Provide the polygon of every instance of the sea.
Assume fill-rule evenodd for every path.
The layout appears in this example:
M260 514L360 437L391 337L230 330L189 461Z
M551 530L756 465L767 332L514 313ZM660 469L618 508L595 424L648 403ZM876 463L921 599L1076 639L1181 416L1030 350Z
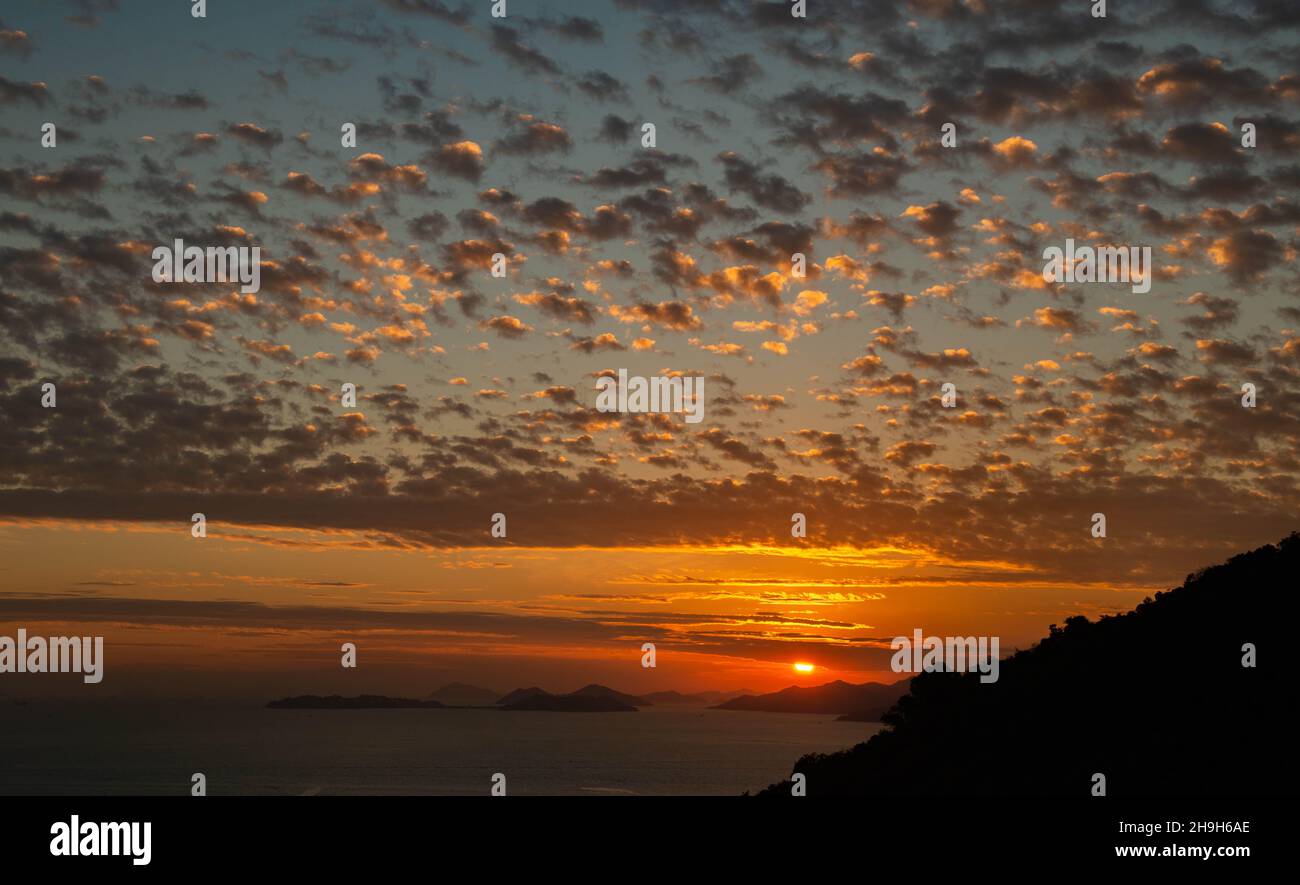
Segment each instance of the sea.
M508 712L493 708L362 710L284 710L230 701L161 702L0 698L0 795L190 795L193 773L205 775L207 795L489 795L495 774L505 774L506 795L739 795L788 778L801 755L847 749L882 729L881 723L838 722L835 715L746 712L684 707L645 707L634 713Z

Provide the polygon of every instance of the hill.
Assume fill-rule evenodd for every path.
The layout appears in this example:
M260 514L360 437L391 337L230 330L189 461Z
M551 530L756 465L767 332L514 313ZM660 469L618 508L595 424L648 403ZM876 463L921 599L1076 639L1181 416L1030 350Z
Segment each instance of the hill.
M500 698L495 702L504 708L521 709L545 709L548 704L554 706L556 702L545 699L564 698L590 698L614 701L613 705L607 705L610 710L651 706L651 702L644 698L623 693L599 684L590 684L571 693L559 694L548 692L537 686L517 689ZM583 701L574 701L568 706L579 707L583 706ZM531 702L523 706L518 706L522 702Z
M545 695L550 694L539 687L533 686L534 687L516 689L497 699L495 703L499 705L506 705L511 704L535 695Z
M1094 773L1106 776L1106 796L1225 796L1294 795L1297 790L1289 715L1295 692L1289 642L1280 634L1295 621L1296 575L1300 573L1300 535L1293 534L1275 546L1266 546L1188 576L1182 587L1155 594L1127 613L1090 620L1072 616L1033 647L1003 660L998 682L982 684L977 674L921 673L885 719L887 729L847 751L801 757L792 770L805 775L807 795L892 796L1091 796ZM1258 667L1244 666L1243 645L1250 643L1259 653ZM790 781L768 787L761 795L789 796Z
M625 705L635 707L653 705L648 699L619 692L605 686L597 684L590 684L572 693L572 695L581 695L614 699Z

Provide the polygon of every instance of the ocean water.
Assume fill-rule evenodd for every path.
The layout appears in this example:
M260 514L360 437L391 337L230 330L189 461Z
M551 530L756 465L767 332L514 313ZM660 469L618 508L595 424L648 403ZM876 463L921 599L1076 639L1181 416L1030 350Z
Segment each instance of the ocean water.
M509 795L736 795L786 778L801 754L846 749L880 730L881 724L837 722L834 715L737 712L691 708L645 708L635 713L585 714L499 711L495 709L389 710L275 710L233 703L174 703L33 701L20 705L0 698L0 795L188 795L193 772L205 773L209 795L488 795L494 772L505 773Z

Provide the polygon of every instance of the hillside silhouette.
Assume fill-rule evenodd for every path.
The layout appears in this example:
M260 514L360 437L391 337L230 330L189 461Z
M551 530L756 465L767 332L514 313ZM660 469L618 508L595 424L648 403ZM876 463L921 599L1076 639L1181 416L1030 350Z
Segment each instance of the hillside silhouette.
M1291 643L1282 641L1281 629L1295 623L1297 578L1300 573L1300 536L1294 533L1276 545L1265 546L1189 576L1181 587L1149 597L1132 611L1091 622L1081 615L1069 618L1035 646L1003 660L999 681L982 685L977 674L921 673L912 680L910 691L882 718L888 727L864 743L839 753L806 755L793 768L806 777L806 795L887 796L1071 796L1103 802L1091 796L1093 773L1105 774L1107 797L1152 796L1206 797L1295 795L1297 783L1291 724L1295 703ZM764 789L759 795L791 796L790 780ZM1243 667L1244 643L1256 646L1256 668Z

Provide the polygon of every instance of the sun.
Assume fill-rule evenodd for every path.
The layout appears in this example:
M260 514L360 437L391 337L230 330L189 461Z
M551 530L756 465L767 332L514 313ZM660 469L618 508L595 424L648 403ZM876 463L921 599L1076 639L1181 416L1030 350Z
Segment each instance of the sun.
M801 673L811 673L815 668L813 664L799 662L801 663L794 663L793 666L794 670Z

